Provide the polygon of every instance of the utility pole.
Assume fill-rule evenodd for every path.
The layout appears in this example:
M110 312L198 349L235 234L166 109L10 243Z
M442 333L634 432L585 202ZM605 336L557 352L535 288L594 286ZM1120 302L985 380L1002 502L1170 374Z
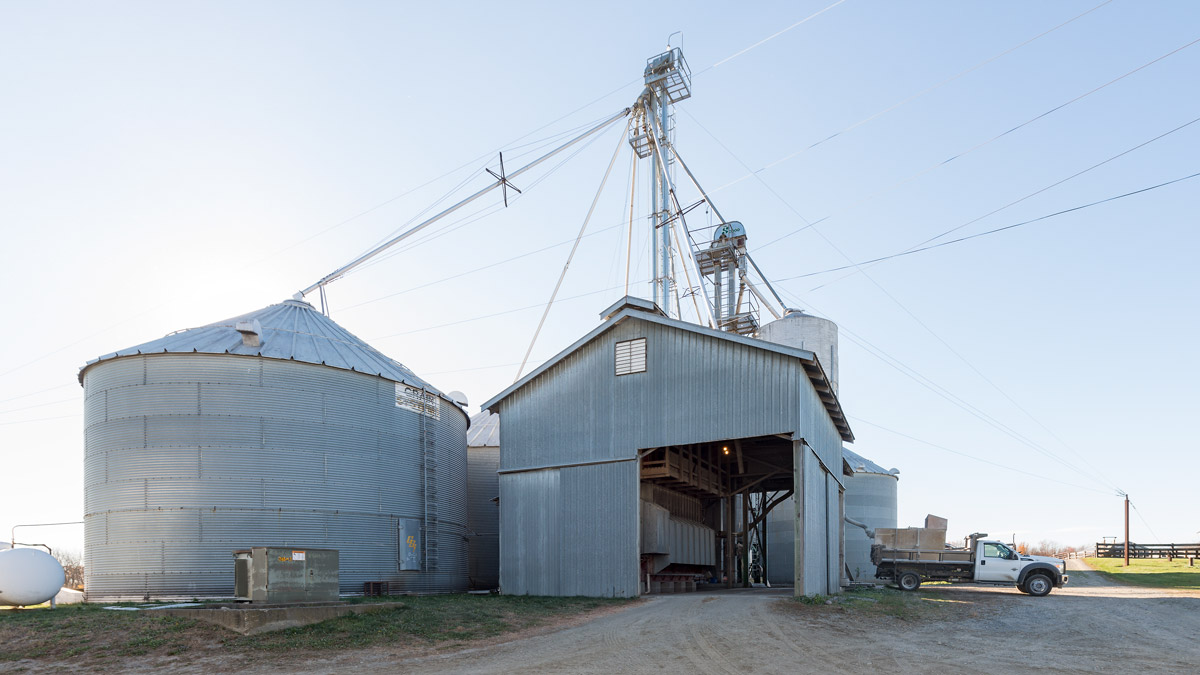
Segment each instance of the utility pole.
M1124 493L1125 500L1124 505L1125 534L1124 541L1124 566L1129 567L1129 497L1127 493Z

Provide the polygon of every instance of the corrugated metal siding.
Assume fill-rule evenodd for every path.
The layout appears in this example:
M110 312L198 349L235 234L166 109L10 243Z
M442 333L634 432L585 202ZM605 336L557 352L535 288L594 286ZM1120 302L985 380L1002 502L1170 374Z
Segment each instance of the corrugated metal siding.
M499 477L501 514L500 579L502 593L514 595L633 597L639 595L638 566L638 482L636 461L605 464L505 474Z
M85 547L89 599L104 601L150 597L229 597L234 589L231 550L263 545L339 549L341 592L361 592L363 581L392 581L413 592L464 591L467 583L466 418L457 408L442 400L441 421L426 419L436 455L438 569L404 573L397 571L398 518L424 518L424 478L417 414L394 406L394 382L379 377L291 361L197 354L159 354L117 358L93 365L85 372Z
M798 358L732 341L630 317L584 345L499 402L502 471L634 458L638 449L786 433L805 440L826 466L840 472L842 438ZM803 511L809 523L805 580L813 593L836 587L838 544L836 507L832 526L826 509L829 499L821 465L806 448L811 483ZM647 337L647 372L614 377L614 342ZM544 556L528 548L552 543L522 536L512 541L523 552L510 560L503 551L511 531L527 524L511 524L502 516L502 564L542 564ZM792 584L791 565L785 578L777 581L778 555L793 556L792 515L783 526L776 518L768 523L774 531L787 530L787 542L768 547L771 582ZM582 508L581 518L627 508L611 496ZM523 485L516 494L529 499L536 484ZM606 551L607 565L624 565L624 560ZM796 513L791 503L778 506L774 514ZM634 498L627 507L635 514L638 507Z
M839 554L841 530L838 500L839 486L834 476L823 469L822 465L808 448L800 448L804 463L805 483L803 487L806 507L802 510L805 529L805 557L802 572L806 594L839 592L840 584ZM795 522L797 518L796 502L794 497L783 502L767 515L767 578L774 585L792 585L795 579Z
M499 466L499 447L468 447L467 458L467 506L469 537L469 550L468 554L470 583L473 588L492 589L499 587L499 506L495 500L499 495L499 483L497 471Z
M501 402L501 471L634 457L637 449L793 432L809 441L828 466L840 466L841 438L812 385L799 359L725 340L630 318L593 340ZM648 338L647 372L614 377L614 342L643 336Z

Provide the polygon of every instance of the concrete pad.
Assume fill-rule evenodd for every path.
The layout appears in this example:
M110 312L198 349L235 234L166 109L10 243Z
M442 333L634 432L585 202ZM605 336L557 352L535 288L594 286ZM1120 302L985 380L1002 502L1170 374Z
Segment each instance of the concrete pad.
M157 614L189 618L212 623L245 635L255 634L317 623L342 616L392 609L405 606L403 602L382 602L378 603L346 604L326 604L272 605L267 606L247 604L222 605L188 608L176 608L155 610Z

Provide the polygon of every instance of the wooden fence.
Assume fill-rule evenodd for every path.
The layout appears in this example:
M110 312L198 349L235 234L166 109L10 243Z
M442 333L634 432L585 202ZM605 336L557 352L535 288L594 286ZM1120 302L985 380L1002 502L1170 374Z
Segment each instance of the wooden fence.
M1129 558L1193 558L1200 557L1200 543L1184 544L1137 544L1130 542L1129 547ZM1097 543L1095 547L1096 557L1119 558L1124 558L1124 543Z

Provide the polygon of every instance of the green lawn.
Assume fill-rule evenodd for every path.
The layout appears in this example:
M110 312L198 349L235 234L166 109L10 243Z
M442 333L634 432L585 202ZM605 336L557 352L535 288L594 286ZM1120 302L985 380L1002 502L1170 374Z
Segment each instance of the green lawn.
M1186 559L1179 559L1169 562L1165 559L1130 559L1129 567L1123 567L1124 558L1087 558L1084 562L1094 569L1112 578L1129 584L1147 587L1168 588L1187 590L1200 590L1200 564L1190 568Z
M4 663L26 659L99 667L133 656L173 656L219 649L227 653L283 652L296 653L323 652L391 644L445 648L454 648L508 633L564 621L596 609L624 605L631 600L471 595L462 594L369 599L402 602L401 607L342 617L316 624L246 637L211 624L188 619L157 615L150 611L113 611L87 604L61 606L53 610L46 608L0 611L0 671Z

